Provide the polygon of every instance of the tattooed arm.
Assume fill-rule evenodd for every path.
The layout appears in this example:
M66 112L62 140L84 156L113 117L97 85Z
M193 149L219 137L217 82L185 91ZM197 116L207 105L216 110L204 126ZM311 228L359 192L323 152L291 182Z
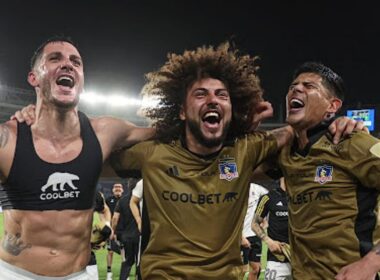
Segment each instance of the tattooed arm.
M280 254L282 253L281 246L282 243L278 241L271 239L267 234L265 230L262 225L264 221L264 218L268 216L269 211L270 199L270 195L268 194L263 194L265 195L261 196L257 205L252 223L251 225L252 229L260 239L266 243L267 243L269 249L272 253L276 253Z
M251 225L252 229L261 240L268 236L267 235L264 228L260 225L263 223L264 219L258 215L256 214L255 214Z
M335 278L337 280L362 280L375 279L377 274L380 270L380 244L377 244L369 253L360 260L346 266L342 268Z
M8 174L11 165L13 161L14 152L15 150L17 130L17 121L9 121L0 125L0 179L3 180Z
M11 122L8 122L4 124L0 124L0 181L4 181L6 178L12 162L14 151L13 149L12 151L12 146L10 142L14 141L15 139L14 135L11 132L16 131L11 128L16 127L15 123L14 123L13 127Z
M286 126L271 130L271 131L268 132L270 133L276 138L278 147L279 150L292 140L294 135L294 130L288 125L286 125Z
M9 138L9 128L4 124L0 124L0 149L2 149L7 145Z
M252 222L252 229L260 239L268 245L268 248L272 253L276 253L280 254L282 253L281 246L281 242L271 239L267 234L265 230L261 225L263 223L264 219L258 215L256 213Z
M333 135L334 143L336 144L343 138L347 135L352 133L354 131L361 131L363 130L368 132L368 129L365 127L363 122L359 121L352 120L346 117L338 117L329 127L329 132ZM294 130L288 125L283 127L276 129L270 131L276 138L279 149L280 149L290 141L294 136Z

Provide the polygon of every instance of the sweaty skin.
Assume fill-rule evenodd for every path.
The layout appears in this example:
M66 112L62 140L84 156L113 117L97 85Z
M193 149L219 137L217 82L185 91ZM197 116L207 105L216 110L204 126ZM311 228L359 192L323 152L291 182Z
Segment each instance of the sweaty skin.
M77 210L70 209L37 211L13 209L4 209L4 224L5 234L0 243L0 260L38 275L55 277L68 275L84 270L89 260L90 254L90 237L92 225L93 209ZM77 106L84 82L82 61L78 50L69 42L55 41L45 45L43 52L28 76L28 81L35 89L37 97L36 108L36 118L31 128L33 143L36 153L41 160L53 164L65 163L74 160L81 153L83 142L81 137ZM125 146L129 146L141 141L151 138L154 134L154 130L150 128L141 128L123 120L110 117L90 118L90 123L100 144L103 162L107 159L111 152ZM0 179L3 184L10 173L15 153L17 136L17 123L15 119L0 125ZM57 82L66 76L66 84ZM66 184L66 189L71 187ZM27 162L24 168L28 168Z

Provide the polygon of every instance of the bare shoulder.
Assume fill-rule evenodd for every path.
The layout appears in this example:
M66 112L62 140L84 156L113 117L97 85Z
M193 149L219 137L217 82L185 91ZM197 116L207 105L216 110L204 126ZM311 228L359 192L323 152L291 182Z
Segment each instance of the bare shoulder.
M134 124L128 121L114 117L108 116L101 116L103 117L90 118L90 121L95 131L100 133L104 131L105 132L124 130L130 128L134 128L135 126Z
M12 120L5 123L0 124L0 149L2 149L8 146L9 142L12 141L13 138L14 140L17 133L17 122L14 120Z
M129 146L135 143L132 136L136 134L135 130L136 126L128 121L113 117L106 116L104 117L99 117L90 119L91 124L102 146L103 151L107 154L112 151L119 149L125 146Z
M99 139L101 143L105 143L113 151L117 150L124 147L128 147L137 143L143 141L153 138L155 134L155 130L150 127L140 127L126 120L105 116L107 117L101 117L90 119L95 132Z

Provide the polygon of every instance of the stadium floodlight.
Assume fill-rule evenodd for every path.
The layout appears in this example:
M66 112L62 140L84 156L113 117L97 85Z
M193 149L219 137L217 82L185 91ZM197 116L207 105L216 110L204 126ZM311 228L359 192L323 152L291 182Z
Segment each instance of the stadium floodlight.
M150 108L154 107L153 108L158 106L160 100L159 98L149 97L144 96L141 102L141 107L144 108Z
M90 92L85 91L80 95L80 99L85 102L91 104L104 103L106 99L105 98L103 95L100 95L94 92L90 91Z
M112 94L114 95L110 95L107 99L108 104L112 106L137 106L135 107L141 106L141 100L136 98L124 96L119 94Z
M160 102L156 99L148 98L144 98L143 100L133 97L128 97L127 95L119 93L112 94L107 96L90 91L84 91L81 95L81 100L89 104L97 105L97 104L113 106L114 107L124 106L145 107L154 107Z

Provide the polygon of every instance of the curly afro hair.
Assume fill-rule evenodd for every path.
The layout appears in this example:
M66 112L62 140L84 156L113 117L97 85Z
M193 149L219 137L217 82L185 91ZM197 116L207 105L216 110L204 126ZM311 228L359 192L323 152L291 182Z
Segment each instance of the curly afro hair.
M157 98L160 100L158 106L154 108L147 108L143 110L144 115L152 120L152 124L157 130L157 140L168 143L178 138L184 132L184 122L179 118L181 107L185 100L188 88L192 86L195 82L205 78L211 78L221 80L227 88L229 92L232 105L232 116L231 125L227 135L227 140L232 140L249 132L255 112L255 107L262 99L263 90L260 85L260 81L257 75L258 66L256 66L257 57L252 57L248 55L240 55L238 50L232 48L228 42L224 42L217 47L209 46L203 46L191 51L187 50L182 54L168 54L168 61L157 71L146 74L147 82L142 91L142 96Z

